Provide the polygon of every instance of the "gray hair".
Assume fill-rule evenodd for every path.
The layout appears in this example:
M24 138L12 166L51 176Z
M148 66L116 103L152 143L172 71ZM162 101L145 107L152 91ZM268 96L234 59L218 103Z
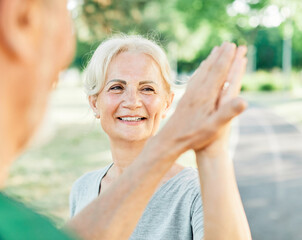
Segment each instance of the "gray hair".
M85 73L84 87L87 94L89 96L98 94L103 88L105 84L106 76L108 67L113 58L120 53L125 52L130 52L143 53L150 56L156 62L159 67L162 76L169 93L170 92L171 76L171 71L169 63L166 54L160 46L154 42L141 36L133 35L127 36L126 34L121 36L116 36L108 39L100 44L94 53L86 68Z

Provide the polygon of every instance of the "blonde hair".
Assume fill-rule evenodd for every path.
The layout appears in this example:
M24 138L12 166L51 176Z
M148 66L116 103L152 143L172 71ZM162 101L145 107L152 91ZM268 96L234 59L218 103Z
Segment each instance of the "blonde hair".
M156 62L159 67L161 74L169 92L170 92L171 76L171 71L169 63L166 54L160 46L154 42L141 36L135 35L123 35L113 37L101 43L96 50L93 55L86 68L84 84L85 90L88 96L95 95L99 93L103 88L105 83L108 66L114 57L123 52L128 52L143 53L150 56Z

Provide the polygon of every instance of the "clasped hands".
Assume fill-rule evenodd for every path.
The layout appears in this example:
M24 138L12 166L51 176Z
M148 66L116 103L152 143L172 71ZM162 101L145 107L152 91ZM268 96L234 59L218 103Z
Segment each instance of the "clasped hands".
M238 97L240 90L242 77L245 71L247 60L245 56L247 51L245 46L236 47L236 45L231 43L225 43L218 47L214 48L206 60L202 62L189 81L185 93L179 102L176 109L163 130L168 132L175 142L181 145L184 151L192 149L196 151L204 149L214 141L225 136L231 120L242 112L246 107L246 102Z

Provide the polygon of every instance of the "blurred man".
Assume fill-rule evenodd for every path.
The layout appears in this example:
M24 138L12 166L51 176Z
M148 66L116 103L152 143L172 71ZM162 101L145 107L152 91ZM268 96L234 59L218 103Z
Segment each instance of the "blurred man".
M9 171L9 167L24 148L42 119L46 106L49 94L57 78L59 71L68 66L72 58L74 49L74 39L72 35L70 18L66 8L67 0L0 0L0 70L1 74L0 85L0 186L3 187ZM130 235L162 176L167 172L169 164L163 164L174 162L181 152L176 154L166 153L156 153L156 148L161 142L162 136L157 136L146 148L143 152L145 155L139 157L136 162L113 187L93 202L68 224L68 230L59 231L46 219L40 216L20 203L0 192L0 239L69 239L76 238L73 232L85 239L127 239ZM243 110L238 106L228 111L221 121L211 123L211 127L218 129ZM202 147L209 143L209 139L214 139L215 133L207 130L198 146ZM154 172L158 172L157 177L152 176ZM205 115L205 120L211 116ZM214 91L219 92L220 88Z
M74 39L71 33L71 24L66 7L66 0L0 0L0 67L1 71L0 92L0 184L3 188L11 164L25 146L42 119L46 106L49 94L60 70L67 66L72 58L74 49ZM19 203L2 194L0 194L0 239L69 239L68 236L58 231L45 219L34 213Z

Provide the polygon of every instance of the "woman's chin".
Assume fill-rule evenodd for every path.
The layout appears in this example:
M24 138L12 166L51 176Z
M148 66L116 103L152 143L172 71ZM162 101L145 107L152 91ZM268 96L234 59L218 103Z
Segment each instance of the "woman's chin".
M126 134L121 135L117 138L121 141L132 143L139 142L143 142L148 140L151 136L149 135L147 136L143 134L128 133Z

